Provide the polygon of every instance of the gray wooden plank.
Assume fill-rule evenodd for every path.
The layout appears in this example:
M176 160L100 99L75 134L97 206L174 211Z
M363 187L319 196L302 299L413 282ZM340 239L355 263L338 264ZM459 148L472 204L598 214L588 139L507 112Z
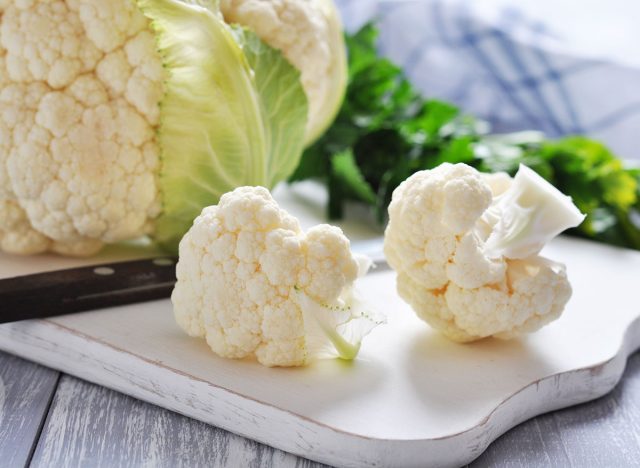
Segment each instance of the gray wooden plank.
M322 466L154 406L65 375L61 380L33 460L33 466L147 466L276 467L316 468ZM594 402L541 416L514 428L491 445L485 453L473 463L471 467L588 466L637 466L640 453L640 352L631 358L621 384L610 394Z
M98 386L65 375L61 379L32 461L32 467L118 467L152 466L157 467L244 467L261 468L274 467L317 468L322 466L163 409Z
M14 467L23 466L28 463L57 384L59 373L8 354L0 352L0 465Z
M559 466L590 467L624 467L638 466L640 462L640 353L636 353L629 360L623 379L613 392L595 401L544 415L531 420L511 430L497 440L470 466L474 468L487 467L555 467Z

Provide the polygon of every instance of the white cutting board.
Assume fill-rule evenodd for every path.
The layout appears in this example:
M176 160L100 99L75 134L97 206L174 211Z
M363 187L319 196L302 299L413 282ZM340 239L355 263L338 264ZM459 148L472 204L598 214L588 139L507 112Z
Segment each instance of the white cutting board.
M269 369L250 361L225 360L212 354L203 341L185 336L174 323L170 301L159 301L63 317L0 326L0 348L21 356L307 458L339 466L458 466L473 460L500 434L526 419L551 410L597 398L613 388L623 372L628 355L640 346L640 253L568 238L559 238L544 253L567 264L575 294L561 319L527 338L508 342L489 340L467 345L453 344L432 331L396 296L393 271L381 271L370 274L359 283L371 301L388 315L388 325L376 328L365 341L355 362L325 361L304 369ZM0 255L0 278L87 263L54 257L20 258ZM310 199L279 194L294 211L307 213L305 224L320 216ZM150 254L150 249L109 250L101 260ZM374 238L379 234L357 224L346 229L356 238Z

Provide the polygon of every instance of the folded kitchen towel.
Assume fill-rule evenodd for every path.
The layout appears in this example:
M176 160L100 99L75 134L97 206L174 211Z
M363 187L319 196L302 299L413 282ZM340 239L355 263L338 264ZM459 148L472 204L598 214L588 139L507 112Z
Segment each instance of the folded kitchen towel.
M342 12L346 28L353 31L369 20L376 19L381 32L379 47L382 53L404 68L410 78L426 96L453 101L465 110L491 122L495 132L535 129L545 131L550 138L570 134L585 134L604 141L621 157L640 159L640 146L637 142L640 123L640 2L624 0L467 0L336 0Z

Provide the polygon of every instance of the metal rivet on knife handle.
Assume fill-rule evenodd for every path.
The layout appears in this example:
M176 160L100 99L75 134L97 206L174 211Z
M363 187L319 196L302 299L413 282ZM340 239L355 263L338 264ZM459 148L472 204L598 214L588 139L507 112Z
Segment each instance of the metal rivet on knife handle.
M106 276L114 274L115 272L116 271L111 268L107 267L98 267L93 270L95 274L103 276Z
M168 298L172 291L176 280L175 273L176 258L161 257L163 258L139 260L48 272L0 280L0 323L4 323L35 318L43 318L152 300Z

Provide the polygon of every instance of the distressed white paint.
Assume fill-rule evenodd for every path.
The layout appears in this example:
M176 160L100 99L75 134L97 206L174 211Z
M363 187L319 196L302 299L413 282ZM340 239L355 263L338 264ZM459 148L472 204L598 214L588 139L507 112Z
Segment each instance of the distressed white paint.
M41 424L46 415L50 399L57 385L58 373L54 371L0 352L0 466L12 467L28 465L32 449L39 433Z
M6 394L4 380L3 382L3 378L0 374L0 425L2 425L4 421L5 415Z
M375 330L366 340L358 360L350 364L338 361L322 362L305 369L268 369L249 361L231 361L215 357L203 342L186 336L174 325L169 300L51 319L0 326L0 348L234 432L302 456L340 466L456 466L474 459L501 433L534 415L599 397L613 388L621 376L629 353L640 346L640 307L637 300L640 272L640 254L568 238L555 240L546 251L547 256L567 263L575 294L562 318L529 338L508 342L489 340L464 346L446 341L421 322L395 294L394 275L390 270L370 274L361 282L370 300L387 313L390 323ZM153 254L152 250L144 249L112 249L99 259L81 260L46 256L23 258L0 256L0 277ZM318 193L304 186L296 193L280 191L277 197L308 226L321 218ZM342 228L354 240L375 240L380 233L352 215Z
M514 425L537 414L601 396L613 388L622 373L628 354L640 345L640 308L636 302L640 262L640 254L573 239L558 239L545 253L567 263L576 292L565 314L558 322L523 340L508 342L489 340L469 345L452 344L429 330L396 296L392 271L370 274L362 283L371 300L387 312L390 324L375 330L364 345L359 359L351 365L332 360L304 369L268 369L248 361L237 362L214 357L203 342L186 337L173 323L168 300L46 320L0 326L0 348L282 449L313 459L341 466L357 466L460 465L478 456L492 440ZM20 260L0 259L0 275L9 276Z
M496 441L472 464L470 468L507 467L636 467L640 458L640 375L640 353L636 353L629 359L623 379L613 392L593 402L543 415L522 424L508 432Z

